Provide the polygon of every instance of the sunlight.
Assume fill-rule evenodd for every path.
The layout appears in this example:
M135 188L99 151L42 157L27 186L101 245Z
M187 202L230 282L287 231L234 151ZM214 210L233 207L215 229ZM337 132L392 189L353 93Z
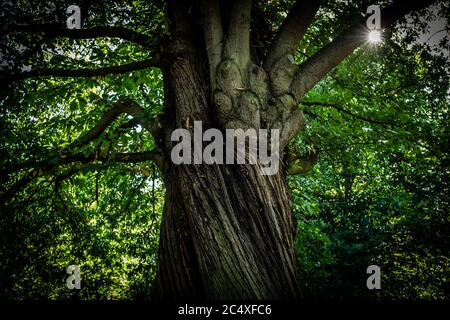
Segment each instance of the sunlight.
M368 37L369 41L372 42L380 42L381 40L381 35L379 31L377 30L373 30L369 32Z

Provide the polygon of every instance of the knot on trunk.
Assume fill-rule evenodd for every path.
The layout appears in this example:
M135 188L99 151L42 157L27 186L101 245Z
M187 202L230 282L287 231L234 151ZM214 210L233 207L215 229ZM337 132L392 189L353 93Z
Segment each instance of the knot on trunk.
M260 108L260 102L258 96L254 93L252 91L248 90L241 95L240 104L239 110L240 120L247 124L246 128L247 127L254 128L259 128L260 122L260 116L259 112Z
M288 93L290 89L290 85L297 69L297 65L295 64L294 57L290 54L283 56L274 64L270 70L271 89L274 96L279 96L283 94Z
M267 109L267 105L269 96L268 79L266 72L263 68L254 64L250 67L249 76L249 86L252 91L257 95L261 103L261 107L265 110Z
M234 61L230 59L226 59L220 63L218 67L217 80L217 84L219 89L225 91L223 92L231 93L236 90L240 90L244 89L244 86L242 77L241 72L238 65Z
M218 65L217 80L217 88L214 93L214 104L217 111L218 121L224 128L261 128L260 110L266 108L268 97L267 73L260 67L254 64L249 66L246 70L241 70L237 63L231 59L225 59Z
M232 115L233 107L233 101L225 92L218 90L214 93L214 104L217 111L217 119L220 124L224 127L228 119L230 119Z

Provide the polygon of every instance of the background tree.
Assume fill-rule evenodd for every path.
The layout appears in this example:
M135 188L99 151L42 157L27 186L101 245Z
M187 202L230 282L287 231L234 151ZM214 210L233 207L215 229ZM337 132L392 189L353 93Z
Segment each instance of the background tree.
M432 265L438 259L437 275L448 266L448 253L437 239L448 235L445 197L448 191L448 109L448 60L415 42L418 31L426 27L426 17L448 15L448 6L438 2L432 10L423 11L432 1L382 3L382 25L386 42L380 51L368 45L364 16L368 2L356 0L350 4L327 2L241 1L164 1L81 2L83 29L69 31L65 26L66 1L4 3L2 38L2 81L6 87L2 101L2 172L2 262L2 295L11 296L23 294L29 276L38 274L41 282L54 282L69 260L85 260L86 280L94 289L100 282L114 281L100 286L103 291L84 291L77 294L87 297L149 296L151 277L156 275L157 293L160 298L298 298L300 284L306 292L332 281L328 270L334 265L343 266L360 252L373 251L355 265L365 267L369 261L392 263L384 248L402 237L402 246L388 253L409 252L414 242L403 239L411 230L396 223L400 215L410 222L420 213L428 228L440 234L419 256ZM262 176L260 165L173 165L170 159L170 132L198 120L203 121L204 128L276 128L281 130L282 169L276 176ZM318 160L318 153L325 154L316 168L324 177L316 180L321 191L309 178L295 177L288 179L300 225L296 225L284 174L306 173ZM428 289L397 293L399 295L442 297L444 276ZM431 179L432 200L418 193L423 173ZM416 171L394 166L405 157L425 167ZM49 287L34 294L56 298L69 293ZM408 29L394 24L412 11ZM380 233L382 222L394 225L395 232ZM124 278L119 271L140 272L140 278ZM349 292L353 286L336 282L337 291ZM365 276L364 270L353 269L352 279ZM164 196L160 234L158 227L162 192ZM397 185L395 194L383 186L384 182ZM157 272L146 269L155 266L157 245L159 249ZM302 280L298 280L297 262L300 258ZM321 273L313 266L325 262ZM386 162L395 169L384 173ZM296 227L302 230L294 243ZM445 37L439 47L449 46ZM341 278L351 269L344 266Z

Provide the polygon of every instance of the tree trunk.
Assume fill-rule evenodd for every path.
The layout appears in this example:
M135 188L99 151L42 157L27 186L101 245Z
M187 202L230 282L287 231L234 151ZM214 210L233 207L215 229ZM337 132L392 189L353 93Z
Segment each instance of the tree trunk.
M168 177L167 193L161 232L158 278L159 292L163 298L258 299L277 299L298 297L293 239L294 229L287 190L281 175L267 176L261 175L260 167L252 165L180 165L171 167Z
M167 191L161 229L157 282L159 299L293 299L299 296L293 240L295 230L288 192L281 172L271 176L263 175L259 165L209 165L205 164L175 165L170 161L170 134L173 129L188 126L185 122L201 120L206 127L214 124L213 107L209 101L209 81L207 72L189 59L179 58L164 70L166 94L166 112L164 141L166 158L164 173Z

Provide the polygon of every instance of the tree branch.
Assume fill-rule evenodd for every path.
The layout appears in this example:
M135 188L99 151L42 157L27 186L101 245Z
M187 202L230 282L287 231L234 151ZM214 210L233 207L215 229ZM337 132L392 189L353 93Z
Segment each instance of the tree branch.
M95 160L103 162L108 161L122 163L134 163L152 160L156 162L159 167L162 155L159 149L153 149L155 150L136 153L119 153L103 154L93 151L88 154L80 153L73 154L69 152L58 152L51 153L47 159L40 161L27 161L9 166L7 169L2 170L2 177L7 173L11 173L20 170L34 168L34 172L29 173L34 177L40 176L59 165L62 165L74 162L88 163Z
M221 16L219 2L218 0L202 0L202 4L203 27L205 40L209 63L209 69L210 73L211 85L213 91L215 87L216 70L222 58L222 50L223 34Z
M383 127L384 128L388 128L388 124L383 122L365 117L354 113L336 104L323 102L309 101L301 101L301 105L302 104L306 106L315 106L330 107L349 115L354 118L357 119L373 124L379 125Z
M76 140L70 145L71 149L87 144L99 137L103 132L120 114L125 113L131 116L148 131L153 134L155 130L155 124L147 118L144 111L141 106L134 101L126 99L117 102L113 107L103 114L101 118L94 127Z
M241 68L245 68L250 60L250 33L251 11L251 0L234 0L233 6L229 23L225 48L225 55L229 58L234 59Z
M263 67L268 71L273 65L273 64L283 56L288 55L294 55L295 51L307 30L320 6L320 0L304 1L306 0L297 0L289 12L287 16L278 30L271 44Z
M145 69L152 67L159 67L159 58L151 58L145 60L117 66L112 66L100 68L70 69L59 69L57 68L41 69L32 70L28 72L12 73L3 72L0 76L0 80L13 81L18 81L30 78L51 76L58 77L87 77L106 76L112 74L121 74L133 71Z
M14 184L4 192L0 195L0 207L4 205L6 201L13 197L19 191L34 179L34 169L31 173L27 173Z
M123 113L122 103L120 102L103 114L103 115L94 127L90 130L81 136L76 140L72 143L71 143L69 148L72 149L85 145L98 138L104 131L119 115Z
M101 26L85 29L72 29L62 28L60 24L29 24L27 25L8 25L0 31L0 37L3 37L11 33L18 32L24 32L32 34L41 33L46 37L50 38L61 37L65 37L71 39L89 39L102 37L119 38L140 45L144 47L153 49L157 48L158 39L140 33L123 27L107 26Z
M80 154L75 155L67 158L61 159L61 164L65 164L71 162L79 161L84 163L94 161L94 160L103 162L124 163L137 163L151 160L157 162L157 159L161 156L159 148L154 150L141 152L137 153L122 153L108 154L104 155L96 153L92 153L88 155Z
M327 73L350 54L355 49L367 41L367 28L364 26L367 16L358 23L352 26L304 62L299 65L291 85L291 90L297 100L299 100ZM423 1L397 1L387 7L381 11L381 24L382 28L386 28L390 26L408 13L423 9L437 0L425 0Z
M0 170L0 177L3 177L11 173L24 169L38 166L44 166L60 162L58 158L70 158L75 149L91 142L98 138L104 131L120 114L125 113L133 117L136 123L140 124L153 135L155 135L156 127L157 124L147 117L142 107L132 100L125 100L125 99L116 103L112 108L105 112L95 126L70 144L68 148L61 152L52 152L47 160L40 161L32 160L25 161L21 163L17 163L6 166ZM122 159L119 153L119 160Z
M158 166L162 165L162 156L159 149L154 149L154 150L137 153L126 153L104 154L96 152L92 152L89 154L80 153L72 155L64 155L60 154L57 158L50 158L34 165L35 168L27 173L9 188L0 195L0 205L3 204L14 196L18 192L28 184L37 178L45 175L53 171L57 166L74 162L88 163L94 161L117 163L137 163L151 160L155 162Z

